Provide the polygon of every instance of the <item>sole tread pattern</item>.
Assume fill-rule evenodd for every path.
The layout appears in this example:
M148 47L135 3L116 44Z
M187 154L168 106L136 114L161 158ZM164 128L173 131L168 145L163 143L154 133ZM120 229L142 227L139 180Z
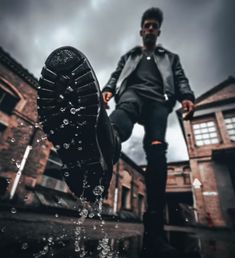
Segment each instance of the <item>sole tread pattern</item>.
M104 171L102 164L102 155L98 144L96 132L97 123L100 109L100 92L97 80L91 67L88 61L84 55L75 49L70 47L57 49L48 57L42 70L42 76L39 81L38 98L38 114L44 130L47 135L49 140L54 144L61 159L68 169L70 176L65 178L70 189L78 196L83 194L90 200L96 198L91 191L94 187L101 183ZM88 180L87 184L91 187L83 189L81 184L84 184L84 176Z

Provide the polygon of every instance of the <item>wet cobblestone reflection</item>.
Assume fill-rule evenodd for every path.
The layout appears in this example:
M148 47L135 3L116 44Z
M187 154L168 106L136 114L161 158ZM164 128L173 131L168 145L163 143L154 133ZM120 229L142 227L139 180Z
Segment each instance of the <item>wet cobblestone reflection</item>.
M110 221L104 221L102 228L99 220L88 219L81 225L77 225L78 218L72 217L59 216L29 213L23 213L19 211L13 214L9 211L0 212L0 242L1 258L36 258L45 257L68 258L82 257L99 258L138 258L141 250L143 227L141 223L137 223ZM181 258L231 258L235 257L235 232L227 229L215 230L204 228L187 228L166 226L166 237L182 254ZM85 235L79 239L79 244L76 250L76 241L75 237L76 227L80 227L78 238L85 231Z

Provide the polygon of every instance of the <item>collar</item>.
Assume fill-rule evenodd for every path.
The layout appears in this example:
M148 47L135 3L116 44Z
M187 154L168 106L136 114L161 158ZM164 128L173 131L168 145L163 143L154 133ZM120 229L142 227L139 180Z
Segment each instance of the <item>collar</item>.
M154 51L155 54L161 54L159 55L164 54L165 54L166 50L161 44L157 44L159 45L156 45L156 47ZM138 55L142 54L142 48L141 46L137 46L135 47L132 49L131 49L129 53L132 55Z

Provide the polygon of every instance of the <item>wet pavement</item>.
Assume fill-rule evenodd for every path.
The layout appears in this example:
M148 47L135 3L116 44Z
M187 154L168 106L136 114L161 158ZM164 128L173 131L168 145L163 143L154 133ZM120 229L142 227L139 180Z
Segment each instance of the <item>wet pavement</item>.
M81 223L80 218L62 216L57 214L51 215L40 214L25 212L14 210L0 211L0 258L30 258L49 257L64 258L89 257L138 258L139 254L141 250L143 227L141 223L134 223L88 219ZM166 226L166 235L170 242L179 250L184 253L184 257L195 258L235 258L235 232L225 229L195 228Z

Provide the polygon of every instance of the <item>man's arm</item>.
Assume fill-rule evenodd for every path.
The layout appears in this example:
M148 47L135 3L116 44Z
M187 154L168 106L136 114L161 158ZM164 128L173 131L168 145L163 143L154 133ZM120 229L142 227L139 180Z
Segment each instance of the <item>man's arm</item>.
M121 73L126 61L126 56L122 56L119 61L116 70L111 74L110 78L107 83L104 87L102 91L103 95L103 97L106 104L110 99L115 93L116 87L116 86L118 79Z
M183 116L184 120L188 120L192 119L195 108L194 101L195 103L195 97L193 92L189 84L188 78L187 78L181 65L179 57L176 54L173 69L174 77L176 92L177 100L180 101L183 109Z

